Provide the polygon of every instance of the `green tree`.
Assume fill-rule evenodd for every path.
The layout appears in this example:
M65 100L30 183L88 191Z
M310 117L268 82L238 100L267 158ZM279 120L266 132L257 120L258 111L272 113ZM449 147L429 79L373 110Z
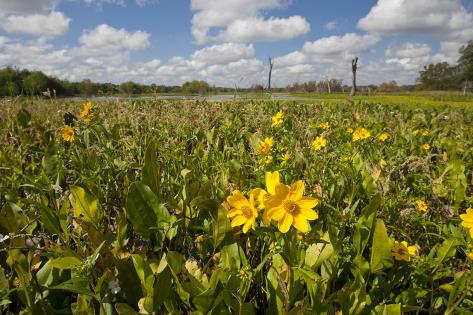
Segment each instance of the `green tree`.
M433 90L446 90L459 89L461 84L461 75L459 74L458 67L452 66L446 62L440 62L442 63L432 64L424 67L424 70L420 71L420 76L417 81L421 84L424 89Z
M470 40L467 45L461 47L459 51L460 55L458 62L459 71L461 72L462 78L465 81L473 81L473 40Z
M204 94L209 92L210 91L210 87L208 83L204 81L192 80L194 81L189 82L185 82L182 86L182 90L186 93L197 94Z
M23 79L23 88L25 92L29 95L34 95L38 94L46 89L48 85L48 77L41 72L37 71L33 71L35 72L32 72L27 76Z

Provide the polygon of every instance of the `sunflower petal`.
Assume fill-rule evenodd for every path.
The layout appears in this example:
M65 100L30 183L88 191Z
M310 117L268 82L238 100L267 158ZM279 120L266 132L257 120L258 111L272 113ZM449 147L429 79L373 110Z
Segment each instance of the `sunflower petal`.
M279 206L271 208L268 208L267 216L271 219L278 221L282 219L286 213L286 212L282 206L282 205Z
M286 213L282 219L278 221L278 227L279 231L283 233L287 233L289 230L293 222L293 216L290 214Z
M304 182L301 180L299 180L292 184L292 185L290 188L288 198L294 201L300 200L303 196L304 190Z
M273 172L266 172L265 177L265 181L267 192L273 195L276 194L276 185L280 183L279 176L279 172L277 171Z
M243 233L245 233L246 234L252 226L252 225L254 222L254 220L250 220L252 219L248 220L247 220L245 224L244 224L242 229Z
M231 227L234 227L239 226L247 222L248 219L245 217L241 215L239 215L235 217L234 218L231 222Z
M235 191L231 195L227 197L227 201L232 207L237 208L241 208L247 206L249 206L249 203L247 199L239 191Z
M227 218L231 218L237 215L242 214L242 211L240 209L232 208L227 214Z
M295 216L294 217L293 224L295 228L299 230L300 232L305 233L308 231L308 223L306 219L303 215L299 214Z
M301 208L300 210L300 214L304 216L307 220L314 220L318 219L318 213L316 211L309 209L305 208Z
M287 185L281 184L276 184L275 190L275 194L278 198L282 200L286 199L286 198L289 193L289 188Z
M302 197L301 199L295 202L300 208L311 209L318 205L320 201L318 199L309 197Z

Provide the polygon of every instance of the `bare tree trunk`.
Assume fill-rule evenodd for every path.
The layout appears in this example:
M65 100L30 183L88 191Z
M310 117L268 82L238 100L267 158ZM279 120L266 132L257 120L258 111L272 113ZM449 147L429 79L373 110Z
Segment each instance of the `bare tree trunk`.
M354 57L356 58L352 60L352 83L351 96L357 95L356 94L357 90L356 83L356 75L357 67L358 57Z
M327 77L327 81L328 93L331 94L331 88L330 81Z
M273 65L274 63L273 58L269 57L268 58L269 63L269 67L268 84L268 90L270 93L271 89L271 78Z

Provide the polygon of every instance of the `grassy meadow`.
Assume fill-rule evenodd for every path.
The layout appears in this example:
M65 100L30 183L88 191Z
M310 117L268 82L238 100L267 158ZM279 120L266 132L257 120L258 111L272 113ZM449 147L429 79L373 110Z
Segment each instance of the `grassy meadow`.
M457 94L406 95L341 97L314 95L315 101L240 100L216 102L196 100L114 100L95 102L16 98L0 100L0 309L2 314L394 314L473 314L473 97Z

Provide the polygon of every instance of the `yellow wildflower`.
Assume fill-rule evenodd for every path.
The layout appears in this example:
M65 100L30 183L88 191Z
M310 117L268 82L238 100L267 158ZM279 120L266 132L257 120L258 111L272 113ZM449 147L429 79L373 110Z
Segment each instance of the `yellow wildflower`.
M416 246L409 246L407 242L405 241L400 242L396 241L394 241L394 243L392 247L391 252L395 260L402 261L410 261L411 256L413 256L417 255L417 251L418 251Z
M228 211L227 217L231 219L231 226L234 227L243 225L242 233L247 233L251 227L252 228L255 229L256 224L255 223L258 215L258 211L255 206L255 202L254 195L250 193L250 200L247 199L240 191L236 190L231 195L227 197L227 201L232 208Z
M286 162L287 162L291 159L291 155L289 153L285 153L283 156L283 161Z
M320 123L318 126L318 128L325 129L329 129L330 127L329 123L327 122L322 122L324 123Z
M428 209L426 202L425 204L425 201L421 200L417 200L416 202L416 206L415 207L417 211L422 212L427 212L427 208Z
M347 133L352 134L354 131L354 129L350 127L349 127L346 129Z
M283 233L287 233L292 225L301 232L304 233L308 231L308 220L316 220L318 217L318 213L311 209L319 204L319 200L311 197L303 196L304 190L304 185L303 181L297 181L290 187L283 184L277 184L275 187L275 194L270 196L265 203L268 217L277 221L278 221L278 230Z
M422 136L428 136L429 134L429 130L428 129L424 129L422 133Z
M462 219L461 225L466 228L469 229L470 236L473 237L473 210L472 208L468 208L467 210L466 208L466 213L460 215L461 221Z
M430 149L430 145L427 143L422 145L422 149L426 151Z
M268 154L270 150L274 144L274 141L272 137L268 137L261 141L259 147L257 148L257 152L264 155Z
M278 111L272 118L272 127L275 127L281 125L283 123L285 114L281 111Z
M261 188L259 192L255 191L257 195L257 199L259 203L259 208L264 210L262 219L264 225L269 226L271 219L268 214L268 210L265 206L265 202L269 199L270 196L275 195L275 188L280 182L280 176L278 170L273 172L266 172L265 177L265 181L266 191Z
M414 135L412 136L417 136L419 134L420 130L416 129L414 130L413 130L412 134Z
M382 134L378 136L378 140L382 141L383 142L387 140L389 136L388 135L385 131L383 134L382 132Z
M371 135L371 134L367 129L363 128L356 128L353 133L352 136L352 141L356 141L363 140L370 137Z
M313 141L312 146L316 152L317 151L321 150L324 147L326 146L326 142L327 142L325 138L323 137L315 137L317 138Z
M65 125L61 130L62 137L64 141L69 142L73 142L74 140L74 131L72 127Z
M94 111L93 113L94 108L91 102L87 101L89 102L84 103L83 107L83 111L80 113L80 117L83 118L86 123L90 123L90 122L94 117Z
M468 252L466 255L468 259L473 260L473 252Z

